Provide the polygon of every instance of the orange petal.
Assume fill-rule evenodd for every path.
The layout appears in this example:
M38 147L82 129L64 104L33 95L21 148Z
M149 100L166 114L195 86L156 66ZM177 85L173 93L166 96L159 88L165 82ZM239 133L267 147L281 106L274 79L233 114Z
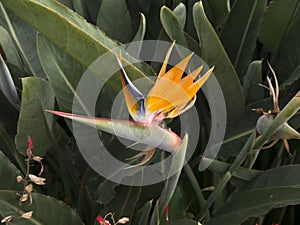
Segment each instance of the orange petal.
M186 67L188 63L193 55L193 53L192 53L186 57L172 68L166 73L163 77L173 81L177 83L181 80L182 77Z
M212 68L207 71L206 73L190 86L188 90L187 90L190 95L195 95L198 91L200 89L210 76L211 75L214 68L213 66Z
M164 75L165 74L168 63L172 50L175 45L175 40L170 47L167 53L162 66L158 76L158 78Z

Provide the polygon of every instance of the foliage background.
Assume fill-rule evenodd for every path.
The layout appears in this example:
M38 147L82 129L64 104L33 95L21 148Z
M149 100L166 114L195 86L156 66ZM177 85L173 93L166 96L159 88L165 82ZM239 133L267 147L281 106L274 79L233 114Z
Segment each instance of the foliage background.
M280 87L280 107L283 108L299 89L300 65L300 24L298 0L204 0L200 2L195 0L180 1L176 0L59 0L0 0L0 34L1 54L5 62L1 64L0 93L0 168L0 213L3 217L15 213L17 203L16 192L23 189L15 181L16 176L25 172L25 159L27 134L34 139L34 154L44 157L44 175L47 179L47 186L35 188L33 205L23 204L22 211L34 210L33 218L26 220L20 219L15 224L97 224L95 217L112 211L117 219L127 215L131 220L130 224L197 224L198 219L210 225L222 224L299 224L299 213L300 191L299 142L295 140L289 141L293 157L288 156L281 141L270 149L260 152L252 167L246 161L234 171L230 170L242 152L245 159L249 153L242 151L254 141L252 136L258 117L251 109L261 107L267 110L272 108L272 102L266 89L257 84L266 84L266 76L270 74L266 63L267 59L276 72ZM228 120L226 135L217 160L212 162L210 169L199 173L198 166L210 132L210 112L201 93L196 104L201 122L201 135L195 154L178 179L145 187L139 187L118 185L96 174L85 162L80 154L68 122L45 113L44 109L54 109L67 112L71 111L75 88L85 70L98 56L119 45L134 40L166 40L187 47L196 53L210 66L216 65L214 73L220 84L226 101ZM115 79L109 83L99 99L99 114L104 117L109 116L110 103L120 88L120 81L117 74ZM131 78L154 75L160 65L144 63L138 67L132 66L127 70ZM124 149L112 136L102 134L106 144L121 158L125 158ZM166 223L162 201L163 190L167 192L170 221ZM296 129L300 126L299 115L297 114L288 122ZM228 175L227 171L231 171L229 182L222 183ZM211 186L223 187L212 192ZM33 170L38 170L38 165L34 165Z

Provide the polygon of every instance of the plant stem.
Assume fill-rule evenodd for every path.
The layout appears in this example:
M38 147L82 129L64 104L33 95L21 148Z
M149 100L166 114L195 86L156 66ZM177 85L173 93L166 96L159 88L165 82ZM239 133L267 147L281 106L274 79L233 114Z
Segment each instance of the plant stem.
M200 186L189 164L188 163L184 166L184 170L188 178L195 193L196 197L198 201L198 203L201 207L205 205L206 203L206 201L204 197ZM210 215L208 209L205 214L207 219L210 219Z

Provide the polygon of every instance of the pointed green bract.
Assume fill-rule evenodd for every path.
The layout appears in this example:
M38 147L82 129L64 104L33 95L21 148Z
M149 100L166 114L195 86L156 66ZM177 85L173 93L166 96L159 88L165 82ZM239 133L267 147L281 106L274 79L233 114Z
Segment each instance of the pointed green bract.
M118 120L103 118L99 118L83 116L60 112L55 111L47 110L49 112L84 124L123 138L136 142L145 144L149 146L154 146L162 149L171 153L176 152L181 140L175 133L169 130L161 128L160 126L151 124L145 124L137 122L125 120Z

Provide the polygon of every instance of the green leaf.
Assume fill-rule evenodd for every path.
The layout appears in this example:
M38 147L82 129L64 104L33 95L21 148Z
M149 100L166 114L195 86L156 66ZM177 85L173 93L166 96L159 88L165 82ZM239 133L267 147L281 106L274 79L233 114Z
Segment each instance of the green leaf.
M186 20L186 8L184 4L183 3L179 3L175 8L173 11L174 14L178 20L181 26L182 31L183 30L185 26Z
M273 168L265 171L261 173L251 181L248 183L234 194L234 196L239 194L240 193L248 191L266 188L277 187L300 187L300 176L299 172L300 166L298 163L297 165L293 165L283 166L277 168Z
M107 204L114 198L115 198L116 193L115 188L120 185L119 184L111 181L109 180L103 180L105 181L101 182L97 188L95 197L97 202L97 203L102 204Z
M140 42L138 46L138 49L136 49L136 44L130 44L126 47L126 51L131 55L136 58L140 58L140 55L142 47L142 42L144 38L146 30L146 19L143 13L140 13L140 22L139 27L137 32L132 40L132 42Z
M44 73L38 58L36 50L36 37L37 31L27 24L21 19L15 15L10 12L5 10L1 1L0 6L0 18L1 24L10 34L21 57L25 67L28 73L35 76L44 77ZM16 7L18 8L21 6L17 5Z
M204 163L208 163L209 165L208 169L219 173L226 173L230 167L231 164L222 162L220 161L207 158L202 158L202 159ZM248 181L252 179L256 176L261 173L261 171L248 169L246 168L241 167L234 171L233 176L243 180Z
M10 35L5 28L1 26L0 29L0 43L3 49L7 60L5 61L12 64L20 68L22 67L21 64L21 59L19 55L12 39Z
M172 41L176 41L176 44L186 47L187 47L187 43L185 39L183 29L180 23L178 18L176 16L170 9L165 6L164 5L161 9L160 14L161 23L162 23L164 29L169 37Z
M291 85L300 78L300 65L299 65L284 82L280 85L280 89L284 89L288 86Z
M110 52L111 49L118 47L118 44L110 39L99 29L91 24L87 23L82 17L55 1L37 0L12 1L8 0L1 0L2 4L31 25L35 27L39 32L85 67L87 67L105 52L109 52L112 57L116 57L114 53ZM131 65L129 65L130 75L135 78L139 78L144 76L143 72ZM148 67L142 70L150 74ZM125 64L127 59L122 59Z
M11 74L1 55L0 56L0 89L7 99L15 109L19 110L19 104L20 100Z
M198 216L198 219L202 220L204 218L206 211L210 208L222 191L233 175L240 167L246 158L253 145L255 134L253 131L251 135L237 156L234 161L230 166L228 170L222 177L217 184L214 191L211 193L204 206L202 206L201 210Z
M43 156L50 147L53 146L52 134L53 130L53 117L44 111L44 109L54 109L55 100L53 92L48 82L40 78L32 77L22 79L23 87L23 91L20 114L18 124L18 131L16 137L16 144L17 148L22 154L26 154L27 144L27 139L28 135L33 139L34 147L34 154L39 156Z
M18 1L11 1L1 0L2 4L24 20L33 26L49 39L55 43L59 47L86 66L90 65L98 56L107 51L109 47L116 47L117 45L112 41L101 31L87 22L81 17L55 1L32 0Z
M278 52L281 43L292 21L294 16L295 16L296 10L300 2L299 0L275 0L277 1L272 1L270 5L267 9L264 15L260 33L259 35L259 39L267 50L274 53Z
M62 111L72 111L73 99L78 96L75 94L77 85L81 78L86 68L84 67L52 43L42 35L39 34L37 38L37 44L38 54L42 65L48 79L53 89L59 106Z
M276 208L281 207L288 205L295 205L300 203L300 187L272 187L268 188L254 190L241 193L236 198L232 199L227 203L216 213L214 218L206 223L206 225L223 225L225 220L227 224L240 224L248 218L253 217L257 217L265 214L269 212L272 208Z
M32 193L33 200L32 204L27 203L23 203L20 210L17 214L17 216L21 216L24 213L31 211L33 211L32 217L28 219L17 219L16 225L20 224L33 225L52 225L50 224L63 225L69 224L76 225L83 225L83 224L76 212L64 203L55 199L51 197L35 193ZM10 191L0 190L0 214L4 217L10 215L15 216L17 211L18 205L18 198L16 198L16 191Z
M142 186L118 186L117 189L116 195L115 197L109 204L105 205L103 210L101 211L101 215L105 215L110 212L114 212L115 219L125 217L132 218L133 216L134 210L136 206L137 202L140 197Z
M191 0L187 1L185 5L186 5L187 16L186 21L185 29L188 34L189 34L195 41L196 39L198 43L197 36L196 29L195 29L193 17L193 7L196 2L198 2L198 0Z
M133 35L133 31L130 17L126 2L125 0L102 0L102 2L98 14L97 20L97 24L103 31L107 33L108 36L112 38L120 41L123 43L127 43L132 39Z
M186 211L184 203L184 200L183 191L180 185L177 184L177 186L171 199L169 203L168 204L169 220L172 221L173 221L184 218L186 215Z
M144 225L148 220L152 206L152 199L151 201L147 201L145 204L140 210L136 212L133 218L133 222L131 223L139 225Z
M237 72L240 77L243 78L249 63L251 61L253 53L255 48L260 26L266 3L266 0L236 0L235 3L228 16L221 32L220 37L230 59L236 69Z
M288 205L300 204L299 191L300 193L299 165L288 165L290 166L285 166L268 170L261 173L237 192L232 195L228 203L225 204L221 209L216 212L216 216L206 224L212 224L214 225L221 224L221 220L225 221L229 224L239 224L248 218L258 216L265 214L273 208L282 207Z
M278 76L279 82L286 79L288 77L296 70L300 63L300 44L297 37L299 37L300 33L300 17L298 17L290 26L290 27L287 32L284 39L281 44L279 51L279 56L278 63L276 67L276 69Z
M144 38L146 30L146 19L143 13L140 13L140 22L138 30L136 33L136 34L132 40L133 41L142 41Z
M215 65L214 73L222 89L225 100L227 111L228 121L236 120L241 113L243 112L244 108L244 97L241 85L237 75L217 35L211 24L209 22L205 15L202 4L201 2L194 4L193 11L194 21L198 36L199 37L202 54L202 59L210 66Z
M153 212L151 218L150 225L160 225L160 218L159 213L160 215L159 210L159 202L157 201L154 207Z
M22 182L18 183L16 179L17 176L22 175L22 174L10 161L2 152L1 150L0 153L0 177L1 181L0 186L0 190L8 190L8 189L12 190L16 190L21 191L23 187L23 183Z
M17 152L15 148L13 137L13 135L9 134L4 125L2 121L3 118L1 118L0 125L0 134L1 146L2 150L5 154L10 155L12 154L15 158L16 156ZM25 164L23 162L18 166L22 166L22 163ZM14 120L13 122L15 122ZM22 157L23 159L23 156Z
M261 60L257 60L250 63L246 74L244 77L243 81L243 85L244 93L246 97L246 104L257 101L264 98L264 88L263 88L258 84L262 84L262 62Z
M73 9L73 5L72 0L57 0L57 1L71 9Z
M86 8L85 3L85 1L83 0L72 0L73 6L75 11L79 14L84 17L87 16Z
M182 142L175 154L174 154L172 162L170 169L168 173L170 174L174 174L174 175L167 179L156 206L154 207L157 207L152 215L151 221L150 225L155 224L160 220L165 211L166 206L170 201L171 200L177 186L177 185L181 172L182 167L183 168L185 161L185 157L188 146L188 134L186 134L182 141ZM181 168L179 171L178 168ZM174 171L176 171L175 175Z
M228 16L230 4L229 0L207 0L207 2L212 12L213 16L214 23L216 28L220 28L224 22L227 16Z

